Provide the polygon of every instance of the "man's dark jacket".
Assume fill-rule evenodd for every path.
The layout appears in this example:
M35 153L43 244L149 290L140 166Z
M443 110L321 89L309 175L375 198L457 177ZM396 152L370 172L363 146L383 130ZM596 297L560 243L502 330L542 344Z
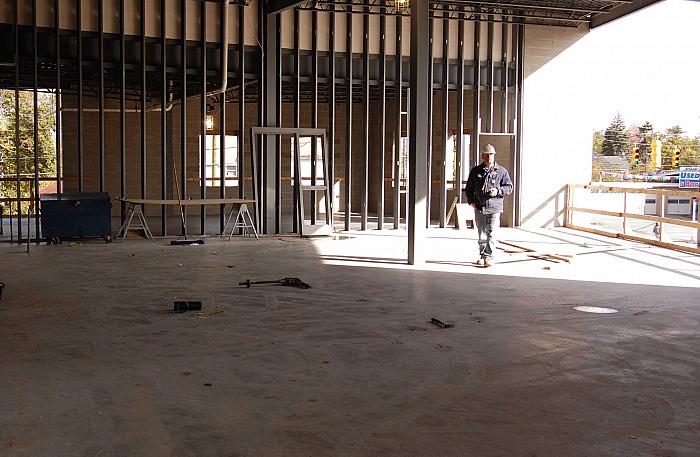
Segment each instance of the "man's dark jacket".
M503 212L503 205L504 197L511 194L513 189L513 184L507 170L496 163L490 170L482 163L471 169L464 191L465 191L468 204L475 204L476 208L484 214L494 214ZM499 191L495 197L491 197L488 193L491 188L495 188Z

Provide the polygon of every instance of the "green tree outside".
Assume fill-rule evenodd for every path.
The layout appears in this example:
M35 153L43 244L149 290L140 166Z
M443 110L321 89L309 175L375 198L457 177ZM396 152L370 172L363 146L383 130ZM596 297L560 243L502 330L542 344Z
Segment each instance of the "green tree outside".
M609 126L605 130L602 145L602 154L609 156L625 156L629 146L629 138L623 121L621 116L618 112Z
M17 153L15 139L15 92L10 90L0 90L0 198L6 198L15 199L17 195L17 186L16 177L18 169L18 158L20 178L30 178L20 183L20 197L25 198L33 196L34 158L34 133L33 92L20 91L19 140L19 157ZM55 99L53 94L39 93L38 98L38 150L39 172L40 178L52 178L56 176L55 115ZM40 183L40 188L47 186L51 182L45 181ZM25 202L22 209L25 211L30 203ZM5 201L6 214L10 205ZM13 205L13 213L17 210Z

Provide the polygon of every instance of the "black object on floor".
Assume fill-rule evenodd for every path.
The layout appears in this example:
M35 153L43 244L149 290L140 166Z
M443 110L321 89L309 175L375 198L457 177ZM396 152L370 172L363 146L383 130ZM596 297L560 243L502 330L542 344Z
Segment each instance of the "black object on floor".
M277 284L285 286L295 287L303 289L309 289L312 287L298 278L283 278L278 280L264 281L252 281L249 279L243 282L239 282L239 286L245 286L248 288L250 288L252 284Z
M2 294L4 287L5 289L5 284L2 282L0 282L0 301L2 298Z
M202 301L174 301L174 311L183 313L189 311L198 311L202 309Z
M444 322L439 319L435 318L431 318L431 323L441 328L450 328L454 327L454 323L452 323Z
M179 246L196 245L200 245L204 244L204 240L199 239L197 240L172 240L170 243L171 246Z

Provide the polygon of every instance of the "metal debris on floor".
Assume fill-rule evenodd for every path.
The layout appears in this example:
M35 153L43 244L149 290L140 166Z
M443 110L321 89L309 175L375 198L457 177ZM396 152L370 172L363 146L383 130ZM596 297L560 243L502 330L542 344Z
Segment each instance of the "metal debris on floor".
M204 244L204 240L200 239L196 239L198 240L171 240L170 245L171 246L190 246L194 245L195 246Z
M198 318L205 318L214 315L221 314L225 311L222 309L216 309L212 311L207 311L197 312L193 314Z
M202 301L174 301L174 311L182 313L189 311L200 311L202 308Z
M239 282L239 286L245 286L249 288L254 284L276 284L284 286L295 287L303 289L309 289L312 287L310 285L304 282L299 278L291 277L276 280L260 281L252 281L249 279L245 279L247 281Z
M445 322L437 318L432 317L430 321L433 324L441 328L450 328L454 327L455 324L452 322Z

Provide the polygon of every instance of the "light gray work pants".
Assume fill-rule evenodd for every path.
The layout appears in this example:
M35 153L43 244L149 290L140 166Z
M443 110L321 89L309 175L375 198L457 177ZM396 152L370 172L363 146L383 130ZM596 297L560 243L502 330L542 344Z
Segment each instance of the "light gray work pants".
M492 260L495 247L495 240L493 237L493 233L500 224L500 213L484 215L480 210L475 209L475 222L478 233L478 237L479 251L481 258Z

